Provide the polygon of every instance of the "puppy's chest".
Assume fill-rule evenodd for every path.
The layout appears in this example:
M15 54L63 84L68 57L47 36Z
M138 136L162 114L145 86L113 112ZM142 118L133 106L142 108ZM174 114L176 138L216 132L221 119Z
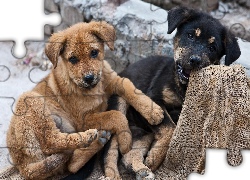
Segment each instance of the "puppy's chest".
M91 96L87 96L83 98L78 100L79 101L75 101L75 105L76 109L78 109L79 112L88 112L86 111L101 112L106 111L107 107L107 105L108 97L105 95L95 95Z

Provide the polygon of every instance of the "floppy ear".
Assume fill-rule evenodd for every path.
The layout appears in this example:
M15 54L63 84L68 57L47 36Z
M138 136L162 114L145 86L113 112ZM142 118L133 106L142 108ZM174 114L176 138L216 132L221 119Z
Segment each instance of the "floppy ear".
M190 18L192 13L193 13L193 9L185 7L176 7L178 8L171 9L168 13L168 18L167 16L168 24L168 32L166 33L170 34L181 24L186 21Z
M48 43L47 44L45 49L45 53L46 55L53 65L54 68L58 67L57 66L59 56L62 52L66 39L66 38L63 34L63 32L57 32L59 33L54 33L50 38Z
M93 21L89 23L90 29L91 32L98 37L104 41L108 46L111 50L114 50L115 33L115 31L114 27L106 22L103 21L99 22L98 22Z
M229 65L239 58L241 54L241 52L236 38L229 30L225 29L226 33L225 31L226 36L224 41L225 51L225 56L226 54L225 61L225 65Z

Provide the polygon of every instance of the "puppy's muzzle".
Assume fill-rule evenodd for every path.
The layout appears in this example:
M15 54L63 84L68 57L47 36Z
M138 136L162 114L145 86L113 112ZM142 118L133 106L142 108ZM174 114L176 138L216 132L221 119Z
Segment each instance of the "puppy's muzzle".
M94 75L89 74L91 75L86 75L83 80L84 80L85 83L89 85L90 85L94 82L95 78Z
M80 84L80 86L86 88L90 89L95 87L98 83L100 79L100 78L98 75L97 77L91 74L88 75L87 74L84 78L83 76L83 84Z

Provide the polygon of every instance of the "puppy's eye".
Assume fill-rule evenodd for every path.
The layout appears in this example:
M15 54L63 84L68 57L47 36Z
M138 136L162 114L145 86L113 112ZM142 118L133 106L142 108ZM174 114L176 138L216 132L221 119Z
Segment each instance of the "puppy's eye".
M73 56L69 58L69 60L72 64L76 64L78 61L78 59L74 56Z
M188 38L192 40L193 40L193 34L189 33L188 34Z
M209 49L211 52L217 51L216 50L215 46L210 46Z
M90 55L92 59L93 58L96 58L98 55L99 51L97 50L92 50Z

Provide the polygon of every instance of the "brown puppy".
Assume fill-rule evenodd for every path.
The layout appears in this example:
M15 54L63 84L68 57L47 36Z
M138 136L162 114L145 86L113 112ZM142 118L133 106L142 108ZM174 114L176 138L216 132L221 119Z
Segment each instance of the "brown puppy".
M148 120L150 124L156 124L160 123L163 117L163 110L140 91L136 89L130 80L118 76L104 59L104 41L112 51L114 49L115 29L110 25L105 22L92 22L90 23L79 23L61 32L52 35L46 47L45 52L52 63L55 69L36 86L32 91L24 93L19 99L16 105L15 114L12 118L7 135L7 142L13 162L18 168L23 176L28 179L44 179L63 171L67 168L74 173L79 169L99 150L103 147L104 143L100 143L95 139L97 135L97 130L106 130L116 134L118 138L119 148L122 153L127 153L131 148L131 143L132 139L126 118L120 111L106 111L107 107L107 100L111 94L116 93L122 97L137 110ZM107 138L105 133L101 134Z

